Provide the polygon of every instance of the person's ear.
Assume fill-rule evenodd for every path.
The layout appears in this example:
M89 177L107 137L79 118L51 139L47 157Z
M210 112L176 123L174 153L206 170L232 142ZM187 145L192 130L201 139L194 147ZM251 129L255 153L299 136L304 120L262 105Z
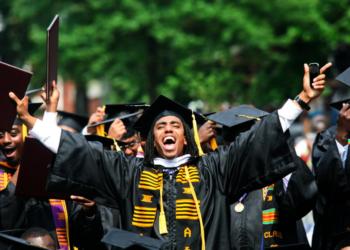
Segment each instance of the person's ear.
M187 140L185 136L184 138L184 145L188 146L187 145Z

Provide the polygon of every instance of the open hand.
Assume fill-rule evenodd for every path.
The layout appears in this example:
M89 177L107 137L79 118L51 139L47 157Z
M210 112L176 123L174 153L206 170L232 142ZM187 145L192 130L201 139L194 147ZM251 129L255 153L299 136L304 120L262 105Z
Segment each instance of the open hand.
M28 105L29 101L28 96L24 96L24 98L23 99L19 99L12 91L11 93L10 91L9 96L12 100L16 102L17 107L16 108L18 115L19 118L24 122L26 126L30 129L34 126L36 119L35 117L31 116L29 112L28 111Z
M57 87L56 81L53 81L52 86L52 90L51 95L49 99L49 102L46 102L46 101L46 91L42 91L40 95L43 100L46 104L46 111L49 112L56 112L57 110L58 103L59 101L60 93Z
M324 74L328 68L332 67L332 63L326 63L320 70L320 75L313 79L312 85L313 87L312 89L310 86L309 66L306 64L304 64L304 69L303 86L303 90L299 95L302 100L307 103L321 95L325 87L325 82L326 75Z
M114 120L114 121L111 125L108 132L108 136L117 140L120 140L127 131L125 126L123 122L119 119L118 118Z
M215 137L216 133L215 126L217 125L212 121L207 121L199 128L198 132L201 144L204 144L209 142L211 138Z
M104 108L100 107L98 107L96 111L90 117L87 125L88 127L87 130L89 134L95 134L97 133L96 126L90 127L88 126L99 122L103 121L105 114Z
M96 203L93 201L81 196L71 195L70 198L74 201L81 205L86 212L95 211L96 207Z

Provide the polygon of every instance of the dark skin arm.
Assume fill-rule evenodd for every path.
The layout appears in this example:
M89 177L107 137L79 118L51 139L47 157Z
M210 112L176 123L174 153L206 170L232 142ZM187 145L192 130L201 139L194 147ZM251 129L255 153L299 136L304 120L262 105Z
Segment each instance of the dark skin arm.
M41 97L46 103L46 111L49 112L57 112L57 108L60 95L59 90L58 92L57 86L55 81L53 81L52 86L52 91L51 95L49 99L49 102L46 102L46 97L46 93L44 90L41 94Z
M123 122L119 119L115 119L113 123L111 125L108 132L108 136L113 138L117 140L120 140L127 131L126 132L126 128Z
M215 123L211 121L207 121L199 128L198 132L201 144L205 144L209 142L210 140L210 139L214 138L216 134L215 133L215 128L216 124Z
M87 126L88 124L88 126L96 123L99 122L103 121L105 114L105 112L103 108L101 107L97 107L97 110L90 116ZM95 125L94 127L89 127L87 128L87 132L90 134L96 134L97 132Z

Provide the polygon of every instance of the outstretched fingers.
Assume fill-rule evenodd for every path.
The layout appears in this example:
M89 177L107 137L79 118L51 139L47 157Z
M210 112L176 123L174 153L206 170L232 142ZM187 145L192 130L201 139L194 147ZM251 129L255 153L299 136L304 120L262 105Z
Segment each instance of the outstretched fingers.
M21 101L13 92L9 92L9 97L16 102L17 106L18 105L22 102Z
M330 62L326 64L320 69L320 73L323 74L326 70L332 66L332 63Z

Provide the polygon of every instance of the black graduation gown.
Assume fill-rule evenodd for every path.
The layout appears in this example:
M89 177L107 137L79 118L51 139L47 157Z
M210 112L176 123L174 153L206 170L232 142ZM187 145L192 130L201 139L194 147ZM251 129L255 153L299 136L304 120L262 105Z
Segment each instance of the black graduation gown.
M336 132L336 127L332 127L327 130L319 134L314 142L312 158L315 170L317 183L319 192L316 205L314 212L315 222L315 227L313 237L313 248L322 250L325 249L334 249L334 247L341 239L341 235L347 232L350 232L350 185L349 176L342 164L335 140ZM348 154L347 161L347 167L349 170L349 162L350 158Z
M115 228L122 228L120 223L120 214L119 209L108 207L107 207L103 205L97 205L101 217L101 221L104 234L106 234L110 229ZM113 249L111 245L106 245L106 247L108 250Z
M276 183L272 194L276 202L276 209L279 215L279 224L278 228L282 234L283 238L281 245L308 243L301 219L305 215L313 208L316 200L317 189L314 177L312 173L303 161L299 159L298 169L292 173L286 190L284 190L282 179ZM232 249L239 250L260 250L261 248L263 234L262 215L263 205L262 196L262 189L249 192L243 201L244 209L242 212L236 212L234 208L238 202L236 202L230 207L231 221L231 231Z
M55 226L49 202L45 199L28 198L18 197L15 194L15 185L11 182L9 182L6 188L0 192L0 230L4 230L21 229L25 230L32 227L38 227L46 229L57 242L57 238ZM70 234L71 244L82 246L83 250L92 249L90 250L103 249L100 243L103 233L100 217L98 212L95 217L90 219L85 216L81 206L73 202L70 201L66 202L69 218ZM96 248L97 246L101 248Z
M293 150L287 144L287 134L283 133L277 113L273 113L258 124L255 130L244 133L228 146L222 147L213 152L193 160L200 177L200 181L196 187L196 193L198 198L205 229L206 249L230 249L229 226L230 222L228 213L229 203L241 196L242 194L274 182L293 171L295 167ZM145 166L143 160L135 157L127 157L122 153L118 152L106 151L100 146L89 144L82 135L62 131L59 148L48 178L48 190L53 191L72 192L83 195L105 205L120 208L123 229L140 233L139 228L132 225L134 205L139 201L139 191L140 175L146 167L154 168L154 166ZM192 246L185 245L184 231L175 229L180 225L186 227L186 222L175 220L175 201L180 194L176 193L178 185L175 180L180 169L171 174L164 174L163 181L164 190L163 197L168 230L169 241L180 250L188 246L192 249L200 249L201 242L199 233L191 236ZM159 238L158 224L155 223L151 236Z

